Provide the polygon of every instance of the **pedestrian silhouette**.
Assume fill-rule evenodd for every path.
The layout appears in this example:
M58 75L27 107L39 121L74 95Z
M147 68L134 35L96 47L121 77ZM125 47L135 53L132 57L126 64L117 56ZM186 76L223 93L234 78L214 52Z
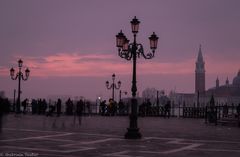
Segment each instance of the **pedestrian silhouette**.
M80 126L82 122L82 116L84 107L84 103L82 99L81 99L77 102L76 106L76 110L74 116L74 124L75 126L76 117L76 115L79 123Z
M170 101L167 101L167 102L164 107L164 111L165 111L164 117L166 117L170 118L170 114L171 106Z
M125 108L123 101L121 99L118 104L118 111L119 115L124 115L124 106Z
M240 102L237 107L237 115L239 119L240 117Z
M59 117L61 114L61 106L62 104L61 99L58 99L56 106L57 110L57 116Z
M23 114L26 114L27 110L26 112L27 107L28 99L26 99L22 102L23 110Z
M46 116L52 116L54 112L56 107L54 107L56 106L51 103L49 103L49 108L47 113Z
M66 114L69 115L73 115L73 101L69 98L66 102Z
M228 115L228 109L229 111L228 106L226 103L223 107L223 117L227 117Z
M106 108L107 104L106 106L106 100L105 100L101 102L100 105L100 113L103 117L106 113Z
M0 96L0 134L2 131L2 120L4 111L3 100Z
M3 118L4 114L5 114L9 113L10 109L10 103L8 99L6 98L4 98L0 97L0 134L2 132L2 128Z
M88 114L89 117L91 114L91 103L89 101L86 101L85 105L86 103L86 107Z

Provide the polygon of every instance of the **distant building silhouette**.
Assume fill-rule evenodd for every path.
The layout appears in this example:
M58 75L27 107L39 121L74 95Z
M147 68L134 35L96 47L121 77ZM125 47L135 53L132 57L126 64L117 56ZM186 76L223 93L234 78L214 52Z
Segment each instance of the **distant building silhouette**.
M216 83L216 88L219 88L219 80L217 76Z
M240 97L240 69L237 74L233 79L232 84L230 84L228 78L226 79L225 84L220 86L219 83L219 79L217 78L216 82L216 86L211 88L206 91L207 95L213 94L214 95L220 97Z
M199 102L197 102L198 97L199 99L200 106L205 106L209 101L211 97L211 95L213 95L217 104L235 104L235 105L240 103L240 69L237 74L238 75L233 78L232 84L230 83L228 77L226 80L224 85L220 85L220 82L218 77L217 76L215 87L209 88L207 91L205 88L205 64L202 52L202 48L201 45L200 45L196 62L195 75L195 93L172 93L171 98L172 96L172 101L176 102L182 105L191 106L195 105Z
M196 93L200 92L198 93L203 94L205 93L205 64L202 53L201 46L200 44L197 60L196 62L195 75L195 93Z

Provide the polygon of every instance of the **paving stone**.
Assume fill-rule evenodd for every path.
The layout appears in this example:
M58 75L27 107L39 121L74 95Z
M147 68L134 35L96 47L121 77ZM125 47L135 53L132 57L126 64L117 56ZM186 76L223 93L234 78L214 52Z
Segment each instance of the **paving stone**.
M174 118L166 119L159 117L139 117L139 128L144 138L137 140L128 140L124 138L129 122L128 117L110 117L94 116L82 117L82 124L74 123L72 116L50 117L39 115L23 115L16 117L10 114L4 117L3 129L0 135L0 156L22 156L44 156L48 157L65 156L75 157L84 156L88 157L93 156L130 157L156 157L161 156L176 157L183 157L190 156L203 157L214 156L218 157L223 156L236 157L240 156L240 128L224 126L206 125L203 119L190 119Z

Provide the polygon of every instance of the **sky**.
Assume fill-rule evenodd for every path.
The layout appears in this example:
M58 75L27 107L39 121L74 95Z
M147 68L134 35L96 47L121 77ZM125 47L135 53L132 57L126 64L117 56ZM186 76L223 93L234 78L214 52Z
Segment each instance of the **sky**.
M107 90L105 84L107 80L111 82L111 74L116 73L116 81L121 80L122 84L121 90L129 92L126 97L131 95L132 62L119 58L114 37L121 29L131 42L133 38L130 22L135 15L140 21L140 27L137 36L137 42L143 44L145 53L150 52L148 37L154 32L159 36L158 47L154 58L150 60L139 58L137 62L137 83L139 95L146 88L155 88L161 90L190 93L194 91L194 80L195 64L200 43L202 47L202 51L205 62L206 74L206 89L215 86L215 79L219 78L220 84L224 84L227 76L231 83L240 68L240 0L234 0L120 0L22 0L0 0L0 91L5 91L6 96L13 98L13 90L17 88L17 81L10 80L9 71L11 67L17 68L17 62L20 57L23 61L23 70L27 67L31 70L29 80L22 82L22 97L35 98L44 98L55 95L81 96L93 100L100 96L107 100L111 95L111 90Z

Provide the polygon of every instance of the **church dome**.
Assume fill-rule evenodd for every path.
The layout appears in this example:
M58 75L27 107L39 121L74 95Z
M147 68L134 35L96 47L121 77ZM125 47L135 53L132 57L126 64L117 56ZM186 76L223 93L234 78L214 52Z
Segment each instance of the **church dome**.
M233 82L233 86L240 86L240 70L239 70L237 75L238 76L234 77Z

